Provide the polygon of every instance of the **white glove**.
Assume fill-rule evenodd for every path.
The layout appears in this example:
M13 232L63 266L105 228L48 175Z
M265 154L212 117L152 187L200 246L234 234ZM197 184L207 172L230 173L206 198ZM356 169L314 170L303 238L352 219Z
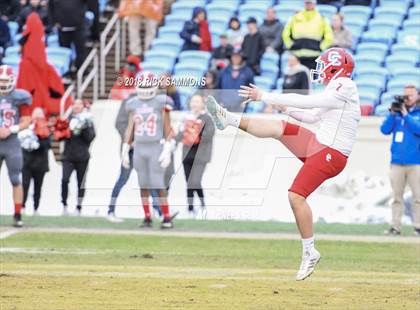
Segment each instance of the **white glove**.
M130 167L130 159L129 157L130 145L126 143L124 143L122 147L121 155L122 165L125 169L129 169Z
M27 128L19 132L18 137L21 143L21 146L24 150L29 151L37 150L40 146L38 137L36 136L31 128Z
M176 143L173 139L169 141L165 141L163 144L163 149L160 155L158 161L159 159L160 166L164 169L165 169L170 165L171 161L171 154L174 150Z
M195 43L199 44L203 43L202 42L201 36L200 38L198 35L193 34L191 37L191 41Z

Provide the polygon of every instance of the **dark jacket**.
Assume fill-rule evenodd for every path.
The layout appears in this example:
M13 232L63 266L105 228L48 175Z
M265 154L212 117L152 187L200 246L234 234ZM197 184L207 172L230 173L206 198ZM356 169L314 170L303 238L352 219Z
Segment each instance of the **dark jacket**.
M213 146L213 140L215 132L215 128L212 120L210 116L206 113L200 115L197 119L201 120L204 124L202 129L199 135L200 137L200 143L192 145L183 145L183 161L197 162L206 163L210 162L212 154ZM176 139L181 141L182 131Z
M212 57L214 59L226 59L230 58L231 52L232 54L233 49L232 45L228 44L225 47L221 46L218 47L213 50Z
M48 5L48 10L52 25L59 24L60 29L63 29L63 27L70 28L74 28L74 30L84 29L83 28L85 24L85 13L87 9L88 0L49 0Z
M304 65L298 65L293 68L287 68L285 73L283 85L283 93L297 93L305 95L309 94L309 88L310 84L309 81L310 77L309 75L309 71Z
M182 31L180 33L180 37L185 40L184 44L182 48L183 51L188 50L200 50L200 44L192 41L192 36L195 35L199 37L200 37L200 29L199 24L194 21L194 20L199 13L204 11L204 9L200 7L197 7L193 9L193 13L192 18L190 21L186 21L184 24Z
M226 89L231 91L222 91L219 99L228 110L234 112L242 112L243 108L239 104L243 101L237 94L236 90L240 89L240 85L249 85L249 83L254 83L254 72L245 64L238 69L234 69L231 65L226 68L222 70L218 82L218 89ZM235 78L231 75L236 75L237 73L237 77Z
M51 147L51 143L50 138L46 138L38 140L40 145L38 149L31 151L23 150L23 161L24 159L23 169L40 172L45 172L49 171L49 165L48 152Z
M5 21L0 18L0 47L1 47L5 48L8 43L9 43L11 39L10 32L8 25Z
M1 0L0 3L0 16L7 16L9 20L15 20L19 12L20 7L19 0Z
M255 74L260 74L260 65L259 67L260 60L265 51L264 39L258 31L255 35L248 34L246 35L242 44L242 51L246 57L246 62L250 68L254 71Z
M387 135L392 134L391 155L392 153L391 164L408 165L420 165L420 106L416 105L405 117L398 113L390 113L384 121L380 129L383 134Z
M271 47L275 50L279 52L281 52L283 43L282 38L283 26L281 22L277 19L272 21L264 20L263 24L259 27L259 32L263 38L265 47Z
M90 156L89 149L91 143L94 139L96 135L94 127L92 123L89 123L89 125L83 129L79 135L73 135L68 139L65 140L65 145L63 154L62 158L63 162L65 160L75 162L81 162L89 160Z

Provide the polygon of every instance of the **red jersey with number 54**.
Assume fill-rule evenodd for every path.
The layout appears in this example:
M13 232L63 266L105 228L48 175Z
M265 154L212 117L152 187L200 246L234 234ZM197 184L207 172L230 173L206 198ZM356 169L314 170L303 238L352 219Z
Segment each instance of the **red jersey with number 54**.
M137 143L146 143L159 141L164 138L163 123L163 112L172 110L171 98L163 94L160 94L149 100L144 100L134 96L127 99L126 104L126 108L128 113L133 115L134 121L134 141Z
M8 128L15 125L19 124L19 120L21 116L30 116L30 106L32 102L32 97L30 93L25 90L21 89L16 89L4 96L0 95L0 127Z

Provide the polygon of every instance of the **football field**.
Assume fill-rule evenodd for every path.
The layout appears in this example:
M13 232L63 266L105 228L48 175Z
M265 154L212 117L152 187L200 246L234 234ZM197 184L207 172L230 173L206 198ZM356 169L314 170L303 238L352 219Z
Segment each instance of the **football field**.
M278 224L279 230L284 230L278 237L270 232L277 224L262 224L261 231L255 233L245 232L257 223L238 224L230 231L209 233L214 226L229 227L224 224L201 221L201 228L196 227L200 222L178 221L180 228L172 232L161 232L156 229L145 233L137 229L125 229L135 222L125 222L121 229L109 230L112 225L102 220L69 219L69 227L63 227L61 218L54 221L40 218L28 223L29 227L16 233L2 221L1 231L0 310L19 309L71 309L80 310L113 309L117 310L142 309L420 309L420 243L414 238L391 239L378 237L370 230L383 228L377 225L354 227L358 238L348 234L349 228L342 224L341 230L327 225L320 225L320 231L338 231L341 237L337 238L332 235L322 235L316 245L323 257L315 273L304 282L295 282L294 277L300 262L300 241L287 232L293 228L288 224ZM90 221L103 228L87 229L82 226ZM52 223L48 229L43 228L46 221ZM363 236L370 232L371 239Z

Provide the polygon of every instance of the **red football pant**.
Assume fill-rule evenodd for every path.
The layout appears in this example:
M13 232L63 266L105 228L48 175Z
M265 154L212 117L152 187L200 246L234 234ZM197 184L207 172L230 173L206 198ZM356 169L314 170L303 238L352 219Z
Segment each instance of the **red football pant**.
M306 198L321 185L324 181L337 175L343 170L346 165L347 160L347 156L334 149L319 143L314 133L303 127L282 120L284 131L282 136L279 140L297 157L304 163L294 180L289 191L300 195Z

